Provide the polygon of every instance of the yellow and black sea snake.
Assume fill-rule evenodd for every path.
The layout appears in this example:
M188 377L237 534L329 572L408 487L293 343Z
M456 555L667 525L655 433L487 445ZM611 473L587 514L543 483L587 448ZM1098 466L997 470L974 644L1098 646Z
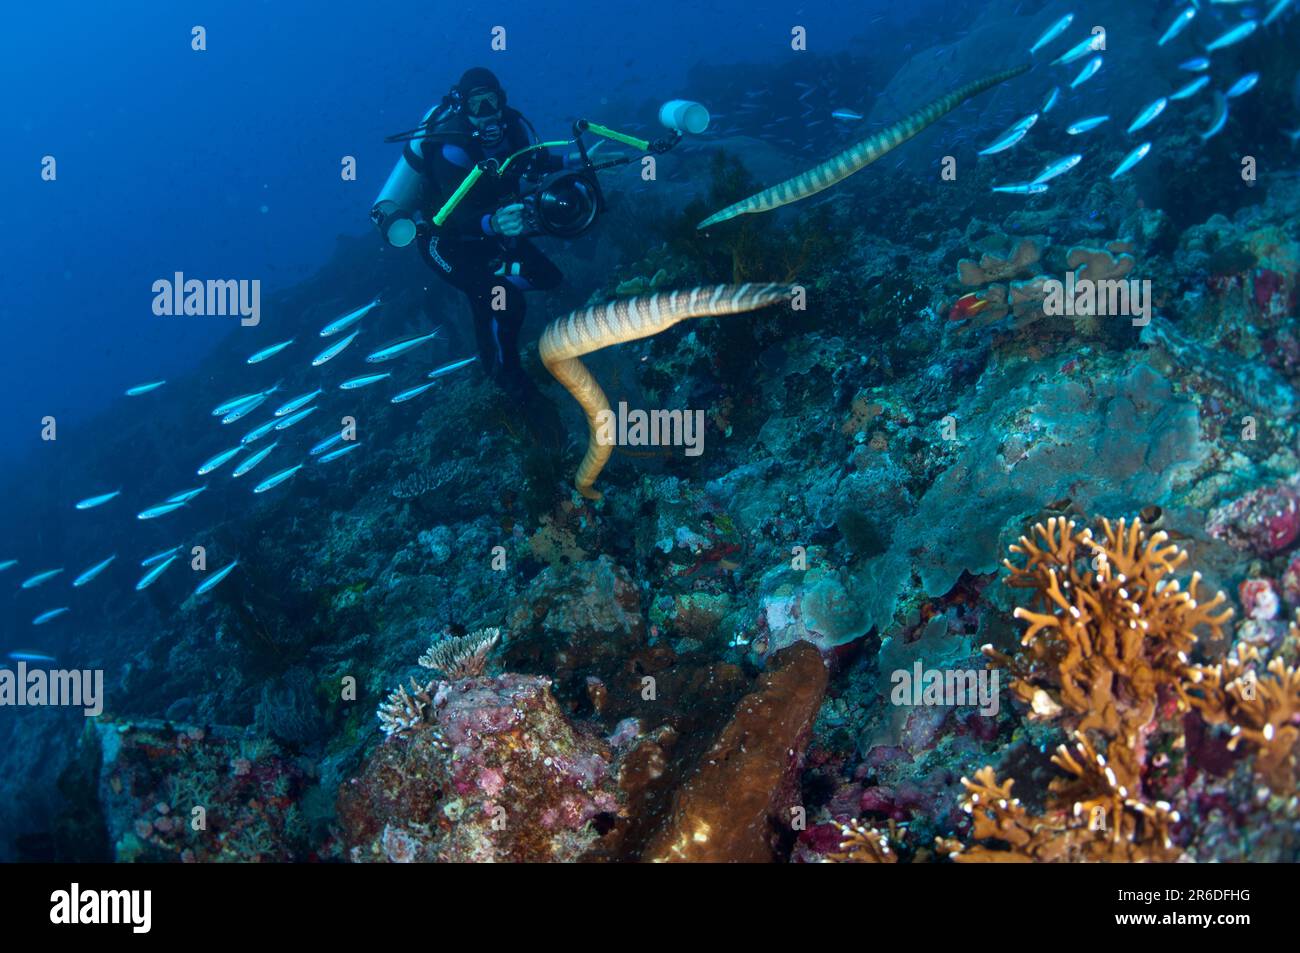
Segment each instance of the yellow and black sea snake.
M572 312L547 326L539 341L540 359L553 376L570 392L586 413L589 431L589 446L575 476L575 488L588 499L600 499L601 494L591 487L612 453L613 443L599 440L600 413L611 409L603 390L579 357L611 345L652 336L684 320L705 316L734 314L761 308L789 299L791 286L776 284L745 284L712 286L626 298Z
M703 220L696 229L702 229L744 214L764 212L801 200L825 189L860 170L915 136L961 104L990 88L1027 71L1031 67L1027 64L1005 70L965 85L933 102L875 135L852 146L813 168L729 206Z

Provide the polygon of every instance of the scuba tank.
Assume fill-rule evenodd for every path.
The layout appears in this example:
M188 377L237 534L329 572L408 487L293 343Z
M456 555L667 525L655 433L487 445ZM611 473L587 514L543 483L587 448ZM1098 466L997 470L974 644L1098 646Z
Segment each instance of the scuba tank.
M416 233L415 213L420 209L425 198L425 182L420 170L424 163L423 150L425 138L430 129L445 118L450 107L449 101L445 100L427 112L416 129L390 137L385 141L404 142L403 152L373 204L370 217L390 245L403 248L414 240Z

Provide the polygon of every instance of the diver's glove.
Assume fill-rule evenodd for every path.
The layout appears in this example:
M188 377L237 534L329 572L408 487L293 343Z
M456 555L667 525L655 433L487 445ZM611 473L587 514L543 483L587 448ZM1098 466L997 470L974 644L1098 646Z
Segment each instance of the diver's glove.
M519 202L499 208L490 218L490 227L495 234L507 237L520 237L525 233L524 207Z

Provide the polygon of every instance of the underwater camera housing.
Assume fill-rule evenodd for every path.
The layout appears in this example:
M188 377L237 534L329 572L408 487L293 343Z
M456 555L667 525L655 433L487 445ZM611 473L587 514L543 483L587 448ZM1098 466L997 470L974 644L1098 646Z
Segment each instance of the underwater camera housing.
M577 238L591 228L605 207L604 198L594 174L584 169L557 172L547 176L538 183L535 189L522 197L523 217L528 231L565 239Z

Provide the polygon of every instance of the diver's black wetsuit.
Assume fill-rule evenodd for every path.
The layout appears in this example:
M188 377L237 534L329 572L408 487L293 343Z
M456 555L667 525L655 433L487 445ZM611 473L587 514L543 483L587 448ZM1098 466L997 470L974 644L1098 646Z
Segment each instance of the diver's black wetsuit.
M432 217L477 163L491 157L501 160L536 141L523 117L514 108L503 108L504 135L495 147L487 150L464 118L454 111L432 127L422 147L423 161L419 167L427 182L431 205L417 238L422 257L437 274L467 295L472 310L480 360L485 371L504 389L519 397L529 396L536 390L519 365L518 341L526 310L524 291L554 289L563 278L561 271L525 237L507 237L494 233L489 219L501 206L519 195L521 175L561 169L563 158L539 150L512 163L505 176L483 175L439 228L431 224Z

